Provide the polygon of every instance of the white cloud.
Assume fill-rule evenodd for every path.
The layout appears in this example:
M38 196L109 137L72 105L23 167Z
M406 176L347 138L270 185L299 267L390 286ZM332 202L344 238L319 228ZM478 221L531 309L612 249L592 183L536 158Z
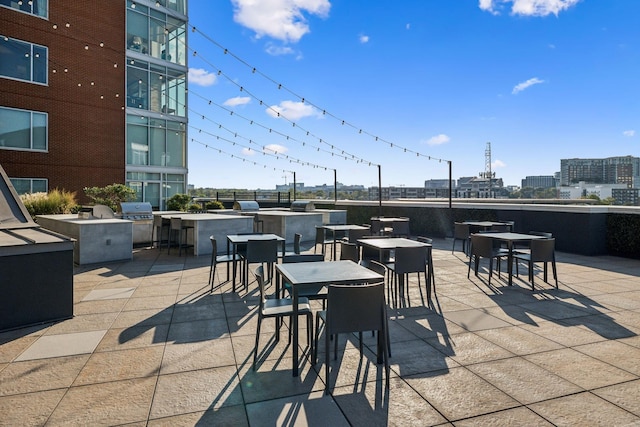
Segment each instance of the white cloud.
M365 35L360 35L359 38L360 43L364 44L368 42L370 40L369 36Z
M233 107L241 105L245 105L249 103L250 103L251 99L250 97L235 97L233 98L228 99L222 104L224 105Z
M534 85L544 83L544 80L539 79L536 77L532 78L527 80L527 81L519 83L513 88L512 93L514 95Z
M502 161L498 159L497 159L493 162L492 163L492 170L498 168L502 168L506 167L506 164Z
M411 26L411 24L409 23L406 24L406 29L409 30L410 30Z
M288 101L283 101L278 105L272 106L266 110L267 114L275 118L283 116L289 120L295 121L305 117L316 116L321 116L321 114L311 106L302 102Z
M273 56L277 56L294 54L296 52L291 47L285 46L276 45L272 43L268 43L266 48L266 52L269 54Z
M307 21L304 14L315 15L323 18L327 17L331 6L328 0L232 0L234 7L234 21L256 32L257 39L266 36L286 42L296 43L303 36L310 31Z
M450 137L444 134L440 134L429 138L426 142L426 144L432 146L444 144L449 142L450 141Z
M479 0L479 8L495 15L499 14L504 4L511 3L511 15L536 16L546 16L552 14L556 16L561 12L570 8L577 4L582 0Z
M631 137L635 136L636 131L634 130L627 130L622 132L625 137Z
M288 147L277 144L269 144L263 147L264 151L265 151L276 154L282 154L288 152Z
M201 86L210 86L216 83L217 77L216 75L207 71L203 69L197 68L190 68L188 74L188 78L189 82Z
M242 148L241 153L248 156L252 156L258 153L254 150L250 148Z

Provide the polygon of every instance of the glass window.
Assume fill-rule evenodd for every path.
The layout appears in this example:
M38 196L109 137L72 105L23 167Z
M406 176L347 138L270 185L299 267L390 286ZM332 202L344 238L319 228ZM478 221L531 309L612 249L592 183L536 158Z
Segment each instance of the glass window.
M138 108L171 115L177 115L182 117L186 116L186 76L184 71L132 59L128 59L127 76L127 105L134 108Z
M159 10L142 6L129 0L127 12L127 49L152 56L156 58L182 65L186 65L186 21L167 15L164 9ZM166 2L157 2L158 5L171 9ZM169 3L175 6L175 1Z
M18 194L26 194L43 192L47 192L48 184L48 180L41 178L10 178L11 183L15 189Z
M8 7L27 13L35 15L40 17L47 18L48 16L48 0L24 0L20 1L14 0L0 0L0 5Z
M164 121L156 120L152 120L150 132L151 160L153 166L168 166L170 163L170 159L166 150L166 130L164 125Z
M47 83L47 47L36 45L4 36L0 38L0 76L26 81L45 84Z
M0 107L0 149L10 149L34 151L47 151L47 114L44 113Z
M184 123L155 119L150 119L133 115L127 115L127 165L165 166L185 168L186 164L186 132ZM135 177L128 175L129 180L143 180L152 178Z

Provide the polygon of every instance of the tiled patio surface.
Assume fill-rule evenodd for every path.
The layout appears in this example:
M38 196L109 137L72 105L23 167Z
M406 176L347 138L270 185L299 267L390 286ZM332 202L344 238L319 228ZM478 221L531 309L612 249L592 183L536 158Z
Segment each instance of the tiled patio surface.
M316 426L373 425L498 425L615 426L640 425L640 261L611 257L590 257L558 253L559 291L543 281L539 273L533 293L526 279L526 267L509 288L504 274L488 285L486 270L468 280L466 258L462 252L451 253L451 240L435 240L436 297L428 304L422 300L416 281L411 280L410 307L389 311L392 377L389 391L384 390L384 370L375 364L375 339L365 332L365 356L360 359L356 336L341 339L342 350L333 365L332 395L324 396L324 353L315 367L303 357L298 378L291 376L291 352L284 332L279 343L273 340L274 320L265 320L260 341L258 370L251 369L256 323L257 284L251 283L248 292L232 293L227 282L210 294L207 285L210 257L172 256L154 249L136 249L133 261L76 267L74 277L75 318L66 321L0 333L0 426L83 426L116 425L144 426L219 425L241 426L308 425ZM226 279L225 265L220 264L217 279Z

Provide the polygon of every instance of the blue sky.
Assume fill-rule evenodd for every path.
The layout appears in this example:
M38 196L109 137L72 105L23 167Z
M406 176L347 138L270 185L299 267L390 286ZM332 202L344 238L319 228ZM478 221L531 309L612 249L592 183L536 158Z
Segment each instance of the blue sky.
M383 186L423 186L425 180L447 178L450 159L454 179L484 172L487 141L491 143L492 170L508 185L518 185L527 175L550 175L560 170L560 158L640 155L640 0L425 0L365 1L343 0L189 0L189 182L197 187L268 189L294 180L310 185L333 185L334 175L344 184L377 185L379 164Z

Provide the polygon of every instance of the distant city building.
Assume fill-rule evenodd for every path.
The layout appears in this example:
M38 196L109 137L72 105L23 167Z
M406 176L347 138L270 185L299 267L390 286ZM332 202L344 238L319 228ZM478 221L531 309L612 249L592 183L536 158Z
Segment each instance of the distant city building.
M613 197L613 190L627 190L626 184L593 184L582 181L573 186L564 186L559 188L559 195L560 199L577 199L594 195L601 199Z
M522 180L521 187L523 188L527 187L534 188L554 188L558 186L558 179L554 176L528 176Z
M320 191L328 195L333 193L335 189L333 185L324 184L315 186L307 186L303 183L296 183L296 191L305 192L316 192ZM361 192L366 190L363 185L345 185L339 182L337 182L335 187L337 188L338 192L342 192L347 194L351 194L359 191ZM282 185L276 185L276 191L285 192L293 190L293 183Z
M639 194L640 190L637 188L625 188L623 189L612 189L612 196L614 200L614 205L636 206L640 206L640 201Z
M448 189L450 184L450 183L449 179L431 179L425 181L425 188L430 189L437 189L441 188ZM451 183L452 187L456 188L456 181L452 179Z
M506 196L507 191L504 187L502 178L467 177L462 177L458 179L458 186L456 190L456 197L461 198L490 198Z
M561 169L560 173L561 177L560 186L569 186L582 182L596 184L625 184L627 188L631 188L640 175L640 158L631 156L624 156L622 157L612 157L601 159L582 159L578 158L568 159L561 159Z
M423 187L382 187L382 199L385 200L401 199L412 198L419 198L424 199L426 194L426 189ZM377 200L379 196L379 187L371 187L368 189L369 193L369 199L373 200Z

